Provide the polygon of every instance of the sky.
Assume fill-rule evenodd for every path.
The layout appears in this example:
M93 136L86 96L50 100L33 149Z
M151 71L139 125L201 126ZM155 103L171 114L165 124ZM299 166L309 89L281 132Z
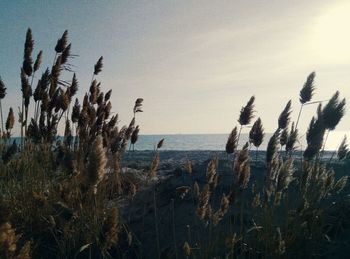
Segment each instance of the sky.
M104 57L103 71L97 76L103 91L113 90L112 99L113 112L118 113L121 125L130 123L135 98L144 97L144 112L136 117L142 134L228 133L238 122L239 111L253 94L256 98L255 117L261 117L266 131L273 132L277 126L277 119L288 100L292 100L293 110L292 119L296 120L300 104L298 100L300 90L308 74L316 71L314 100L328 100L337 89L345 99L350 100L350 35L348 31L350 24L350 2L341 0L277 1L247 0L157 1L19 1L1 0L0 6L0 75L8 89L8 94L2 103L6 114L9 106L19 107L21 97L19 72L22 63L25 34L28 27L32 28L35 44L33 57L42 49L44 53L41 73L53 63L55 43L64 30L68 30L73 54L79 55L71 61L80 83L79 97L88 91L94 64L100 56ZM309 122L317 107L311 104L305 107L299 124L301 131L305 131ZM349 132L350 114L348 112L336 130ZM71 79L71 74L65 73L62 78Z

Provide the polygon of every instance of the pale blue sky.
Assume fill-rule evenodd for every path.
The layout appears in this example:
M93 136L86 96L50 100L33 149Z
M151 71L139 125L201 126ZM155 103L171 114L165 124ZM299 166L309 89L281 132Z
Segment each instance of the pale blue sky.
M34 57L41 48L44 52L43 68L52 64L55 43L64 30L68 29L73 54L80 55L73 60L80 84L80 95L87 91L93 67L99 56L104 55L104 69L98 77L104 90L113 89L113 110L120 114L121 123L128 123L131 117L134 100L139 97L144 97L144 113L138 116L142 134L169 133L227 133L236 125L239 111L251 95L256 95L256 115L261 117L267 131L272 132L277 124L277 117L287 101L292 98L294 110L293 117L296 118L299 107L298 93L307 75L315 69L317 90L315 99L328 99L338 88L342 96L350 100L350 38L348 30L350 26L350 1L244 1L85 1L2 1L0 3L0 75L9 89L3 105L18 107L20 98L20 84L19 73L22 62L24 38L27 27L32 27L35 43ZM305 129L316 108L310 106L305 109L300 126ZM339 125L338 130L349 131L350 114Z

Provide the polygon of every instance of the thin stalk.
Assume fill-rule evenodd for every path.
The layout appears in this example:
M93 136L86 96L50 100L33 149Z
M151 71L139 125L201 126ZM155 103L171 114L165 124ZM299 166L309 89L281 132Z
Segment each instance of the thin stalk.
M243 126L244 125L240 125L240 127L237 139L237 145L238 147L239 143L241 133Z
M54 58L52 67L53 65L54 67L55 63L58 53L56 51Z
M192 244L191 231L190 225L187 225L188 235L188 240L190 244Z
M244 206L243 195L244 191L242 189L241 196L241 202L240 206L241 204L240 213L240 231L243 239L243 216Z
M38 107L37 101L35 101L34 106L34 120L37 121L37 105Z
M160 249L159 232L158 225L157 214L156 197L156 192L155 188L157 187L154 186L153 194L154 210L154 216L156 236L156 242L157 246L158 258L160 258Z
M23 120L24 104L24 98L22 98L22 102L21 117L21 149L23 149Z
M3 116L2 105L1 98L0 101L0 107L1 121L1 130L3 134L4 131Z
M91 85L94 79L95 74L93 72L90 84Z
M333 160L334 156L337 152L338 151L333 151L331 156L328 162L328 164L331 164L332 160Z
M301 114L304 104L301 104L297 119L295 129L297 129Z
M329 133L331 131L327 130L325 139L323 144L322 149L320 156L320 161L322 161L324 154L326 143L328 139Z
M336 149L336 150L333 151L328 163L329 164L330 164L337 152L339 150L340 144L339 144Z
M178 258L177 249L176 235L175 226L175 212L174 199L172 199L172 213L173 229L173 237L175 253L175 257L176 259Z

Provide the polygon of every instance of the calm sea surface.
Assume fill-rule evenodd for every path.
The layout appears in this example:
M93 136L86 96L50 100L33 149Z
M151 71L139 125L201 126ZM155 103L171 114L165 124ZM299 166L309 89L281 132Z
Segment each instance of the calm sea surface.
M160 135L140 135L138 140L135 146L135 150L153 150L158 141L164 138L165 140L163 145L162 150L207 150L224 151L228 136L228 134L173 134L169 135L165 134L164 135L158 134ZM328 137L326 146L325 150L336 150L341 142L344 135L348 135L348 139L350 140L350 132L338 131L334 132L331 132ZM270 138L273 134L266 134L264 140L262 144L259 148L259 150L266 150L267 145ZM242 134L240 138L240 148L248 141L248 134ZM298 149L304 150L306 146L305 135L302 139L301 143L298 143ZM20 138L14 137L15 140L20 144Z
M225 147L228 136L228 134L175 134L173 135L140 135L138 140L135 146L135 150L153 150L158 141L163 138L165 138L164 145L161 150L225 150ZM327 141L326 150L336 150L343 137L347 132L331 132L329 136ZM272 134L266 134L264 141L259 149L262 150L266 150L267 145L268 141ZM242 134L240 141L240 146L244 145L245 142L248 141L248 134ZM304 139L303 143L299 143L299 148L305 149L306 145L306 141Z

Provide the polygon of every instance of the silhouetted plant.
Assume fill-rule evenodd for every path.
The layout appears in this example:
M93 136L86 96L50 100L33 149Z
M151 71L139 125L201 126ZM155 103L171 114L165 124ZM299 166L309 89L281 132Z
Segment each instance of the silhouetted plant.
M349 152L349 149L347 141L347 137L345 135L337 151L337 156L339 161L340 161L346 158Z
M278 127L281 131L282 130L286 128L287 128L290 120L291 108L291 100L289 100L284 109L281 113L278 120Z
M0 76L0 107L1 123L1 130L3 134L4 130L3 115L2 108L2 99L4 99L6 95L6 88L4 83L1 78Z
M311 73L310 73L305 82L301 90L300 91L300 98L299 98L301 105L297 120L295 127L297 129L299 121L303 107L307 102L311 101L312 97L313 97L315 88L314 81L316 74L317 73L313 72Z
M237 127L234 127L234 128L231 132L228 138L226 145L226 153L229 154L233 154L235 151L238 145Z

